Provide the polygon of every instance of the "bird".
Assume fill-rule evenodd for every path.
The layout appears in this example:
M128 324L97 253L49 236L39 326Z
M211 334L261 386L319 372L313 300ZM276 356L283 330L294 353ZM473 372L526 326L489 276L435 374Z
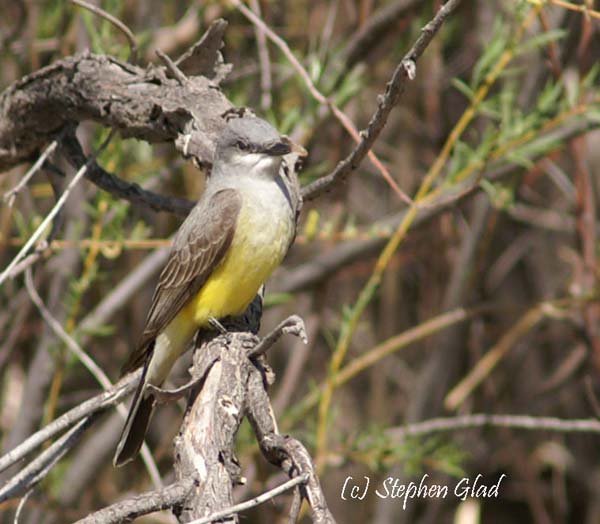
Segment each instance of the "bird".
M283 156L293 151L305 155L304 149L279 133L271 124L254 115L229 120L217 140L212 169L203 193L175 235L168 260L158 279L140 341L122 370L124 374L143 366L142 374L117 446L113 461L114 466L121 466L134 459L143 443L156 400L149 385L160 387L166 379L174 363L187 348L198 329L222 327L217 320L243 313L272 272L280 265L295 237L296 219L294 198L281 173Z

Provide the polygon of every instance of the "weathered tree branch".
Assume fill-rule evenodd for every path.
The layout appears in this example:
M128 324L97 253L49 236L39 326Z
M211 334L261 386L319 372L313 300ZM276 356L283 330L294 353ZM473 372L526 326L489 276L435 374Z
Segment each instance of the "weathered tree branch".
M266 458L283 469L291 479L303 477L298 483L301 495L309 501L315 522L334 523L326 504L310 458L304 447L292 438L279 435L266 389L272 380L272 374L264 361L264 353L282 333L290 333L305 340L304 324L299 317L293 316L280 324L260 342L255 334L259 328L263 299L259 294L243 316L222 322L230 333L216 336L212 333L199 333L191 374L198 391L191 396L187 413L175 443L175 470L178 481L169 487L118 503L94 513L77 523L104 524L114 523L166 508L174 510L181 523L218 514L220 519L231 514L231 521L237 521L236 512L259 503L275 495L264 496L241 506L233 506L232 487L241 482L240 466L233 452L236 433L243 418L248 415ZM298 510L295 502L291 511Z
M284 436L279 433L262 374L255 371L249 375L248 397L247 401L248 411L247 415L257 437L262 453L268 461L284 470L290 477L300 474L309 473L308 482L302 489L302 496L308 500L313 518L313 522L321 524L332 524L336 522L328 508L311 458L305 447L297 440L289 436Z
M129 521L140 516L157 511L168 509L180 505L193 487L194 483L193 478L187 478L160 489L142 494L111 505L87 516L79 520L74 524L116 524Z
M215 82L203 76L194 76L183 86L176 80L168 78L163 67L150 66L145 70L107 56L83 53L57 62L17 81L0 95L0 170L4 170L31 158L68 123L93 120L119 131L124 138L135 138L153 143L172 141L184 155L194 157L204 164L211 161L215 140L225 123L222 116L233 107Z
M290 478L307 474L308 481L301 491L309 501L315 522L334 523L333 518L328 510L310 458L304 447L292 438L279 435L266 389L271 379L270 370L260 357L250 359L249 355L255 354L256 338L253 334L258 326L250 324L244 331L215 337L209 340L199 340L191 372L194 379L201 379L202 386L200 392L190 400L189 408L175 443L175 471L178 479L197 478L197 483L184 502L178 517L181 522L187 522L225 511L233 505L232 486L241 482L240 466L233 452L235 436L243 417L248 416L266 459L283 469ZM279 335L288 324L281 324L273 336L266 336L269 341ZM293 329L293 333L302 335L302 329ZM292 318L294 327L298 328L297 318ZM237 522L237 517L232 514L230 522Z
M110 173L93 161L88 166L85 177L97 186L115 196L129 201L135 204L146 206L155 211L168 211L184 218L196 203L188 199L161 195L154 192L145 190L135 183L129 183ZM61 151L74 168L78 169L85 165L88 160L73 132L61 140Z

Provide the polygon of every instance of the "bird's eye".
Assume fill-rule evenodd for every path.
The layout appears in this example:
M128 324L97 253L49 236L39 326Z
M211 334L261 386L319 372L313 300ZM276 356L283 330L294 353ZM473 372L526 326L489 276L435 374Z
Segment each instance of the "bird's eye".
M239 141L236 143L236 147L241 150L244 151L248 149L248 145L244 142L243 141Z

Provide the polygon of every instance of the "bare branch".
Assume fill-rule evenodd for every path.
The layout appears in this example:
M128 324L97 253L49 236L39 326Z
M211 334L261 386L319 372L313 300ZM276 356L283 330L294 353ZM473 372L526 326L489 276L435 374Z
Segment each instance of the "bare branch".
M142 370L125 376L110 389L91 398L68 411L29 437L19 445L0 457L0 472L15 464L46 441L85 418L116 404L133 392Z
M29 497L33 492L33 488L32 488L23 496L19 502L15 515L13 522L13 524L18 524L20 517L22 511Z
M11 498L19 496L23 494L29 490L45 477L52 468L77 442L82 434L91 424L97 415L93 414L81 421L74 427L56 441L12 478L0 489L0 503Z
M164 53L158 48L155 52L159 58L163 61L167 69L180 84L181 86L185 86L189 81L185 75L177 66L171 59L169 56Z
M257 44L260 69L261 99L261 107L263 111L267 111L271 108L272 102L272 98L271 91L272 87L271 66L266 38L264 30L255 24L255 36ZM253 11L259 16L261 15L260 3L256 0L250 0L250 4Z
M160 489L142 494L137 496L114 504L91 514L77 521L75 524L119 524L123 522L127 522L140 516L157 511L173 508L181 504L194 485L194 480L190 478L182 480Z
M280 323L251 350L248 353L248 357L251 358L264 354L283 334L291 334L301 339L304 344L308 343L306 331L303 320L298 315L292 315Z
M88 162L79 169L79 170L71 180L65 189L63 193L51 210L25 244L19 252L0 275L0 286L10 276L13 269L18 263L27 253L31 247L41 236L65 203L70 193L84 175L88 167ZM112 131L99 148L90 158L93 159L107 146L112 136Z
M182 198L166 196L142 189L138 184L127 182L106 171L93 160L89 165L86 174L86 178L100 188L119 198L129 201L133 204L147 207L155 211L167 211L182 217L186 216L193 207L195 203L189 200ZM61 142L61 151L75 168L79 168L89 162L84 153L79 142L74 134L69 134Z
M58 144L57 140L53 140L34 164L22 178L16 186L3 195L3 199L10 208L13 205L17 194L24 188L34 174L41 168L44 163L54 152Z
M54 333L67 347L92 375L105 391L111 388L112 384L104 372L88 354L84 352L77 342L66 332L60 323L56 320L45 306L34 285L30 267L25 271L25 282L28 293L32 301L36 306L44 319Z
M83 0L69 0L70 2L86 9L110 22L124 34L130 46L130 55L129 60L132 64L137 62L137 48L138 50L137 42L131 30L121 21L109 13L97 6L88 3Z
M36 151L55 138L57 132L74 122L92 120L118 130L124 138L134 137L151 143L172 141L181 152L185 148L188 154L206 165L211 162L216 139L225 124L222 115L233 107L212 80L199 76L192 77L183 88L177 80L166 77L164 68L150 68L146 70L110 57L84 53L54 63L14 83L0 95L0 172L29 159Z
M334 183L345 180L350 173L356 169L372 147L384 126L390 113L397 103L405 88L407 79L413 79L415 72L415 65L446 19L461 0L448 0L440 9L433 19L422 29L421 34L413 46L404 57L394 72L390 81L387 85L385 94L379 97L377 109L365 130L361 131L361 140L351 154L338 164L332 173L315 181L302 189L302 196L305 201L312 200L330 188Z
M361 136L348 116L342 111L329 99L322 94L316 87L309 74L289 48L288 44L266 25L264 21L255 13L249 9L239 0L233 0L234 5L239 9L241 13L266 34L283 53L302 78L312 96L321 104L327 106L347 131L360 146ZM412 201L409 196L405 194L395 181L387 169L372 151L369 146L365 153L386 181L404 202L411 203Z
M210 516L190 521L189 524L208 524L245 510L250 509L259 505L301 484L306 483L309 477L308 473L304 473L258 496L220 511L214 513Z
M600 421L596 419L561 419L554 417L540 417L521 415L472 414L454 417L437 418L409 424L387 430L386 434L395 439L402 440L408 437L424 435L441 432L446 432L472 428L491 427L501 427L539 431L548 431L566 433L600 433Z

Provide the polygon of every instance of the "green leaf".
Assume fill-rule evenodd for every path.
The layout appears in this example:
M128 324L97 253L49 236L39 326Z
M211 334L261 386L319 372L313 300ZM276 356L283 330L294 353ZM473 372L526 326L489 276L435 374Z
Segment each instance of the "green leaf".
M584 78L581 83L583 89L597 88L597 82L600 71L600 62L596 62L590 69Z
M512 154L516 154L522 157L533 158L546 153L556 148L561 143L553 136L543 136L523 146L512 152Z
M480 187L487 193L493 207L497 209L508 209L514 202L514 189L500 183L494 183L484 178L480 183Z
M600 110L591 110L587 112L586 113L586 118L591 122L595 123L600 124Z
M479 85L487 73L496 62L507 47L508 44L506 34L505 36L506 30L497 23L494 31L495 35L493 37L491 42L485 46L482 55L474 67L471 85L474 88Z
M563 93L564 87L562 83L558 82L548 82L544 87L537 100L537 107L539 111L545 114L556 114L560 101L560 97Z
M265 296L264 301L264 308L289 303L294 297L294 295L290 293L270 293Z
M518 151L513 151L506 154L506 159L513 163L521 166L528 170L533 168L535 164L530 158L522 153L522 151L516 150Z
M473 101L475 94L473 89L466 83L461 79L457 77L451 80L452 85L461 93L471 102Z
M115 332L115 326L107 324L96 326L82 330L81 329L81 333L94 337L105 337L113 335Z
M515 54L517 55L531 51L545 46L550 43L564 38L567 33L567 31L563 29L554 29L538 35L534 36L516 47Z

